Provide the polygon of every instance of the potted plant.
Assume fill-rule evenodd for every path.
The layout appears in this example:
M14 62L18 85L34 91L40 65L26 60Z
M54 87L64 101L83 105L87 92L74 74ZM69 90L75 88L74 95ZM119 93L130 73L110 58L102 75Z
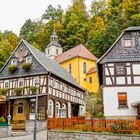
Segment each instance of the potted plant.
M15 65L11 65L8 67L8 71L10 74L14 74L17 70L17 66Z
M22 66L23 70L26 72L28 72L30 70L31 66L31 64L29 63L24 63Z
M7 126L8 125L5 120L4 117L0 117L0 126Z
M3 89L0 89L0 93L5 96L6 96L6 95L8 91L9 90L5 88L1 88Z
M21 96L21 94L23 90L24 89L20 87L16 87L18 88L15 88L15 91L17 96Z
M36 86L31 86L30 89L33 95L36 94L37 88Z

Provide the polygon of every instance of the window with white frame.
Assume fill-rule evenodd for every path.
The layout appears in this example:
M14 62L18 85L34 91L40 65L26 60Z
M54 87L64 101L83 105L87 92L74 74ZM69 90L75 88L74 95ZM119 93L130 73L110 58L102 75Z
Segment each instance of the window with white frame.
M31 56L27 56L29 57L26 57L26 63L30 63L31 65L32 61L32 57Z
M4 88L9 88L9 80L5 80L4 83Z
M24 79L19 79L18 83L18 87L24 87Z
M19 102L17 106L17 114L23 114L24 110L24 106L23 102Z
M17 67L17 59L12 59L11 61L11 65L16 65Z
M132 47L132 42L131 38L126 38L128 39L124 39L124 47L128 48Z
M125 65L123 64L116 64L116 75L125 75L126 71Z
M35 77L33 80L33 84L35 87L37 82L38 84L40 82L39 77Z

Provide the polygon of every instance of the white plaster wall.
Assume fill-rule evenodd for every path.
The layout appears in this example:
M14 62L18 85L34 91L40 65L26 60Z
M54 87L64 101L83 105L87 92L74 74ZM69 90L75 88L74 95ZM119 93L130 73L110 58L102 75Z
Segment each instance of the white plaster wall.
M133 74L140 74L140 64L133 64Z
M116 84L125 84L125 77L116 77Z
M135 75L134 80L134 84L140 84L140 76L138 76L136 77Z
M139 101L140 101L140 87L104 87L103 91L103 95L104 111L104 115L107 116L133 116L137 115L137 111L136 108L132 107L131 108L131 103L133 103ZM126 109L118 109L118 92L127 92L128 108Z

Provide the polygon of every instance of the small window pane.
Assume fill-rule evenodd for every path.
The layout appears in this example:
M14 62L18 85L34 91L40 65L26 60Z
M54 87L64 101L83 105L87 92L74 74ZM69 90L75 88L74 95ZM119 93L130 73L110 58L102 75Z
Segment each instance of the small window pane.
M125 48L129 47L128 48L133 46L132 45L131 39L125 39L124 42L124 47L127 47Z
M116 75L125 75L125 65L121 64L123 65L116 65Z
M11 65L17 65L17 59L12 59L11 61Z
M24 87L24 80L19 80L19 82L18 86L20 87Z
M31 65L32 61L32 57L27 57L26 59L26 63L30 63Z

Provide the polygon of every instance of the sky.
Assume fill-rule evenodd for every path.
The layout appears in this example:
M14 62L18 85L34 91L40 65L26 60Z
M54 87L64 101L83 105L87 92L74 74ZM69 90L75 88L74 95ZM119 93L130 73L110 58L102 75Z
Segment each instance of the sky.
M18 35L21 27L25 23L26 19L30 19L35 20L39 19L43 13L44 13L47 8L47 6L51 4L55 7L60 4L63 10L65 10L71 5L71 1L73 0L0 0L0 29L3 33L4 30L7 30L12 31ZM92 0L84 0L86 1L86 5L89 9Z

